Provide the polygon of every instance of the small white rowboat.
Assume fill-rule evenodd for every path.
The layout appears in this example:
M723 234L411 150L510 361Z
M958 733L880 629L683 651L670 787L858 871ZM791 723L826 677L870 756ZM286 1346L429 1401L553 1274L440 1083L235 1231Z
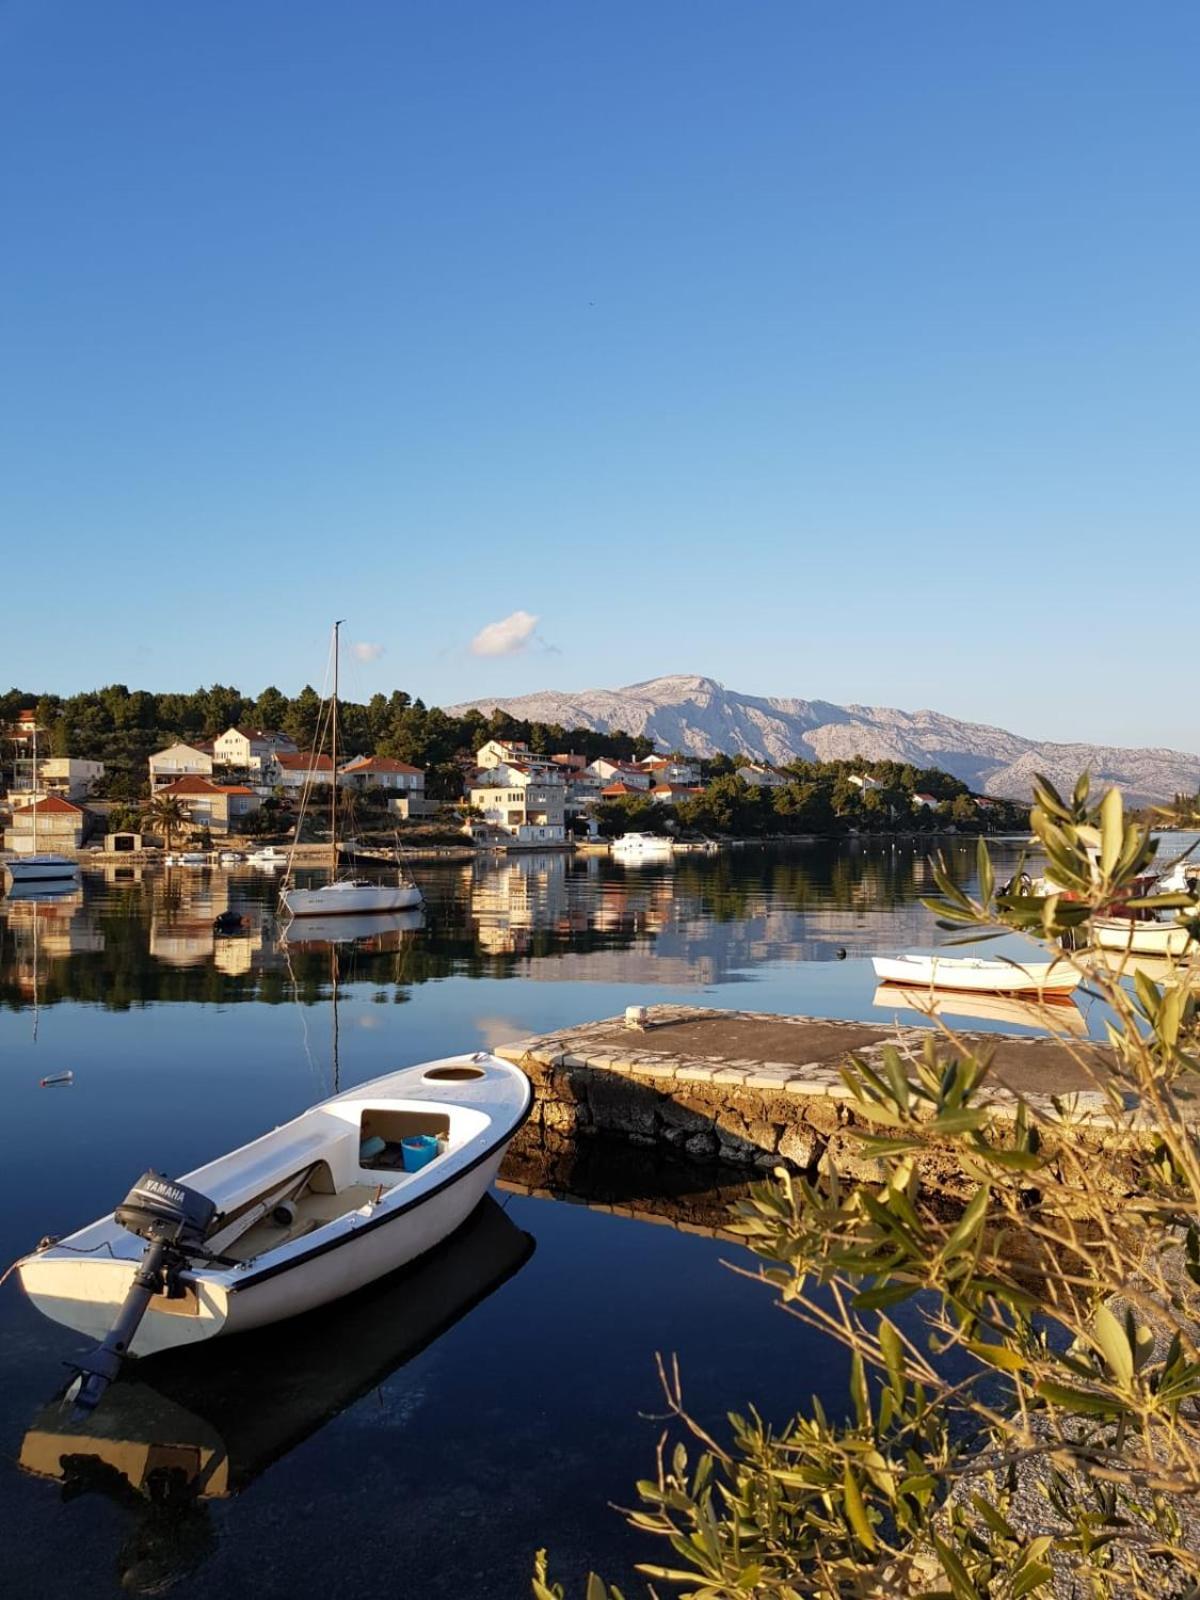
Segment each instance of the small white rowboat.
M102 1379L89 1404L94 1404L125 1354L144 1355L273 1323L343 1297L421 1256L456 1229L482 1199L531 1104L530 1082L518 1068L488 1054L452 1058L399 1071L332 1097L264 1136L173 1182L147 1173L115 1216L109 1216L25 1258L18 1269L24 1289L44 1315L107 1343L79 1368ZM403 1142L436 1139L436 1154L420 1170L405 1171ZM130 1314L139 1273L156 1282L138 1321ZM129 1315L128 1343L118 1348L108 1336ZM166 1232L168 1262L150 1261Z
M1043 996L1070 993L1081 981L1082 975L1063 959L1047 964L909 954L894 958L873 958L874 970L879 981L912 987L1031 996Z
M1186 927L1176 923L1141 921L1125 918L1094 918L1091 923L1094 942L1101 949L1144 955L1183 956L1194 944Z

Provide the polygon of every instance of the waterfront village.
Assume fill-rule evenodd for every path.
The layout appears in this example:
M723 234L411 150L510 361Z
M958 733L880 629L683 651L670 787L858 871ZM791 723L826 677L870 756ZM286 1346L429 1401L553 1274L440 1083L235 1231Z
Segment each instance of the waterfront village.
M285 732L239 722L209 736L180 737L147 754L140 774L130 762L104 760L104 743L81 755L31 707L21 707L5 729L4 847L14 857L41 849L119 853L157 850L177 840L207 850L233 838L301 844L323 838L332 784L359 840L397 837L415 849L448 850L604 849L606 840L638 829L685 848L721 840L857 833L1001 832L1027 825L1027 807L977 793L945 772L888 761L799 762L775 766L725 754L708 759L644 748L649 741L572 730L547 739L543 729L495 732L477 726L478 744L455 750L450 760L423 766L365 746L356 738L334 768L331 754L302 748ZM36 757L39 740L65 752ZM300 819L302 799L312 800Z

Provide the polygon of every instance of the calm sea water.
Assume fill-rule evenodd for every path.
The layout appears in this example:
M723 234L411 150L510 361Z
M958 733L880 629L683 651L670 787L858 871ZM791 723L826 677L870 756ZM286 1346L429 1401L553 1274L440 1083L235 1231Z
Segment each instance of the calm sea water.
M15 1597L168 1593L194 1597L380 1594L460 1597L527 1594L532 1551L547 1544L557 1573L576 1585L590 1566L641 1593L633 1562L660 1555L610 1508L633 1503L635 1479L651 1474L662 1409L654 1352L678 1353L690 1405L708 1423L749 1404L780 1420L816 1393L840 1405L841 1360L722 1262L740 1258L729 1243L588 1208L504 1191L465 1237L365 1299L175 1367L148 1362L116 1390L105 1439L62 1471L51 1400L80 1341L30 1308L13 1278L0 1291L0 1515L5 1593ZM66 894L0 898L0 1263L111 1208L145 1167L180 1173L284 1120L330 1092L411 1063L665 1000L867 1019L911 1016L877 1004L868 954L932 947L940 937L918 897L932 890L923 851L906 845L845 843L742 850L647 870L555 855L418 869L428 910L348 943L285 941L274 913L276 882L255 870L90 871ZM622 1189L651 1211L658 1191L694 1181L643 1162ZM194 1489L152 1500L132 1491L147 1465L180 1466ZM974 845L950 851L960 881L973 881ZM231 909L244 917L236 935L215 935L213 917ZM71 1087L41 1088L40 1079L70 1071ZM1000 872L1018 848L998 846Z

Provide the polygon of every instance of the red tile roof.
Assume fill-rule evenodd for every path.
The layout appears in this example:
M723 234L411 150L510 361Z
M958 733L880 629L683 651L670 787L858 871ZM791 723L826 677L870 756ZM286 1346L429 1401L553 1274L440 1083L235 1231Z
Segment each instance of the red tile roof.
M241 785L223 785L214 783L202 776L190 775L182 778L160 788L156 796L177 796L223 794L228 795L253 795L255 791L251 788Z
M56 795L51 795L37 803L36 810L38 814L83 815L83 809ZM32 816L36 808L31 804L13 812L13 816Z
M614 782L601 790L601 797L647 794L648 790L635 786L628 785L622 782Z
M303 771L312 770L330 772L334 769L330 756L323 753L314 756L313 752L287 752L281 751L275 753L275 761L282 769L290 771Z
M374 772L413 775L422 775L424 770L396 759L380 756L360 756L342 766L342 772Z

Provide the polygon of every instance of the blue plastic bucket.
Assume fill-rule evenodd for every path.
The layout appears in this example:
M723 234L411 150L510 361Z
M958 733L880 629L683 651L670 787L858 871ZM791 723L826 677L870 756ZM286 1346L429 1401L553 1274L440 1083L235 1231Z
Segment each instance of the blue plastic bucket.
M410 1172L418 1171L433 1160L439 1154L439 1145L436 1137L429 1135L416 1135L402 1140L402 1155L404 1170Z

